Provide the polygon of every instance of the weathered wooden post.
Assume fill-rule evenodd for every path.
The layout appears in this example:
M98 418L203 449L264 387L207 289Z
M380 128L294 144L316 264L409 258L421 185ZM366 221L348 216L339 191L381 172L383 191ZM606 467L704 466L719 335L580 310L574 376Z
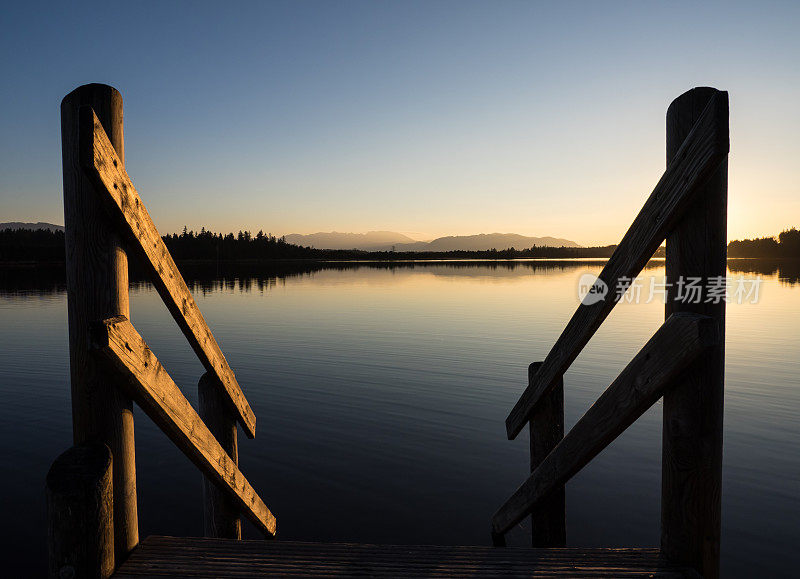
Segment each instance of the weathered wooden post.
M706 288L713 278L726 275L727 163L726 158L698 193L696 200L679 223L667 236L666 253L666 275L669 286L665 317L677 312L692 312L713 317L717 321L721 342L687 369L676 386L664 395L663 422L661 533L662 552L669 560L693 566L706 578L718 578L721 516L721 488L723 417L725 302L707 302ZM673 101L667 112L667 163L671 161L710 99L718 91L704 87L690 90ZM678 283L692 277L701 277L704 290L700 303L680 299L688 293Z
M88 105L94 109L119 157L124 161L123 106L121 94L111 86L92 84L77 88L64 98L61 105L62 150L69 333L73 434L75 445L89 441L107 444L113 456L114 532L116 560L120 563L138 543L138 527L132 402L115 386L119 379L98 364L90 352L90 324L118 315L129 316L128 276L127 257L120 239L101 204L101 199L79 163L79 108Z
M223 389L213 376L205 373L198 382L200 416L208 428L234 463L238 465L238 449L236 420L229 411L227 402L223 397ZM241 539L241 520L239 511L233 501L206 477L203 475L204 533L206 537Z
M115 569L113 515L112 466L112 456L107 446L100 444L90 444L72 447L57 458L49 470L46 480L47 515L48 523L49 577L61 579L65 577L86 578L109 578Z
M536 403L529 420L530 445L530 472L535 471L544 459L558 444L564 438L564 401L563 378L559 378L555 386ZM535 508L531 515L531 523L532 527L531 542L532 547L560 547L566 545L565 488L562 486L553 492ZM504 534L498 534L493 531L491 535L494 547L504 547L506 543ZM528 367L528 383L532 382L542 362L533 362Z
M564 400L563 379L562 377L549 393L542 397L533 410L529 424L530 438L530 471L534 471L542 461L564 437ZM541 505L536 507L531 516L533 547L555 547L566 546L565 497L565 490L563 486L551 494ZM528 371L530 383L543 362L535 362L530 365Z

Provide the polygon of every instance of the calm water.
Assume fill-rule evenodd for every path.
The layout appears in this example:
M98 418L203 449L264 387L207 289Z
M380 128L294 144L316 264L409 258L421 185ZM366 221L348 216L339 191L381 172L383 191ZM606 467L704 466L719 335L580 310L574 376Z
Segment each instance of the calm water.
M502 264L404 264L396 267L356 265L228 272L187 271L187 278L258 418L258 438L240 441L241 468L277 516L280 536L289 539L399 543L488 544L489 516L525 478L528 464L527 435L512 442L505 439L504 419L525 386L527 363L543 358L577 305L576 284L581 272L600 272L600 263L515 262ZM731 276L761 274L760 303L728 306L723 513L723 569L726 576L788 576L800 563L800 384L800 287L797 266L731 261ZM39 561L38 573L45 568L43 480L52 460L71 443L65 291L62 274L39 270L0 270L0 489L4 574L25 575L15 561ZM568 540L572 545L625 546L658 545L659 525L661 407L657 404L567 485ZM200 474L142 412L136 412L136 442L141 534L202 534ZM620 304L565 377L566 427L572 426L663 321L663 305L656 300L649 304ZM202 368L151 286L137 281L131 288L132 321L193 404ZM642 276L663 276L663 264L653 263ZM510 535L511 543L526 544L525 528Z

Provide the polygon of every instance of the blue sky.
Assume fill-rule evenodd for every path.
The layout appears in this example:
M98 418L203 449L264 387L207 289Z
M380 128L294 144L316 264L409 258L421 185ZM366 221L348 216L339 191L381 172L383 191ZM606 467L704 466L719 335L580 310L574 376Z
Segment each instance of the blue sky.
M664 114L671 100L692 86L707 85L731 91L730 238L771 234L800 223L800 185L797 178L800 153L800 9L793 3L621 3L431 2L351 2L19 3L1 8L0 32L0 221L41 220L62 223L59 100L79 84L102 81L118 88L125 99L126 167L162 233L204 226L217 230L260 229L278 234L293 232L395 230L420 238L495 231L566 237L583 244L617 242L664 169Z

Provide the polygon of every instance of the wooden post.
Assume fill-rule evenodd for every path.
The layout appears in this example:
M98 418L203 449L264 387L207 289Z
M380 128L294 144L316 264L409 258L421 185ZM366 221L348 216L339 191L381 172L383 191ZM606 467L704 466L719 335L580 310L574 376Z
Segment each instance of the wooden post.
M530 471L534 471L542 461L564 437L564 402L563 379L562 377L551 391L542 397L534 408L529 424L530 430ZM532 547L563 547L566 543L565 499L565 488L562 486L531 513L532 535ZM528 370L528 379L530 384L542 362L531 363Z
M128 277L127 257L119 236L112 226L92 183L80 165L79 152L79 108L88 105L94 109L120 158L124 163L123 105L120 93L110 86L91 84L77 88L62 100L61 109L62 149L69 333L73 434L75 445L89 441L107 444L113 454L114 530L116 562L121 562L138 543L138 526L132 403L115 385L119 379L95 361L90 354L90 324L117 315L129 316Z
M112 469L112 454L106 445L92 444L72 447L57 458L46 476L46 493L48 517L49 578L73 577L107 579L114 571L114 547Z
M234 463L238 465L238 451L236 419L230 414L229 405L223 395L222 386L216 378L206 372L198 382L200 415L208 428ZM217 488L207 477L203 476L204 528L204 535L208 537L235 539L241 539L241 520L239 511L231 499Z
M721 341L687 369L676 386L664 395L663 419L661 534L661 551L670 561L693 566L707 579L719 577L724 364L725 302L705 303L708 285L714 277L726 275L727 157L700 190L696 200L679 223L667 236L666 255L666 277L669 285L665 317L677 312L692 312L710 316L717 321ZM673 101L667 112L667 163L671 161L716 89L703 87L690 90ZM704 289L700 304L681 301L679 280L700 276Z

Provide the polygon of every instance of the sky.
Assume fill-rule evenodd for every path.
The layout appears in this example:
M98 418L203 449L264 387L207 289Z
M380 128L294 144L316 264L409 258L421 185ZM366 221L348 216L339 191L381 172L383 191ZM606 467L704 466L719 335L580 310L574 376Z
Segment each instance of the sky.
M113 2L4 3L0 17L0 221L45 221L62 224L59 100L79 85L97 81L117 87L125 101L126 168L161 233L205 227L216 231L261 230L275 234L383 230L403 232L417 239L496 232L568 238L584 245L617 243L665 170L665 113L670 101L693 86L712 86L730 92L731 124L729 239L769 235L800 224L800 33L800 3L424 1L297 1L287 2Z

